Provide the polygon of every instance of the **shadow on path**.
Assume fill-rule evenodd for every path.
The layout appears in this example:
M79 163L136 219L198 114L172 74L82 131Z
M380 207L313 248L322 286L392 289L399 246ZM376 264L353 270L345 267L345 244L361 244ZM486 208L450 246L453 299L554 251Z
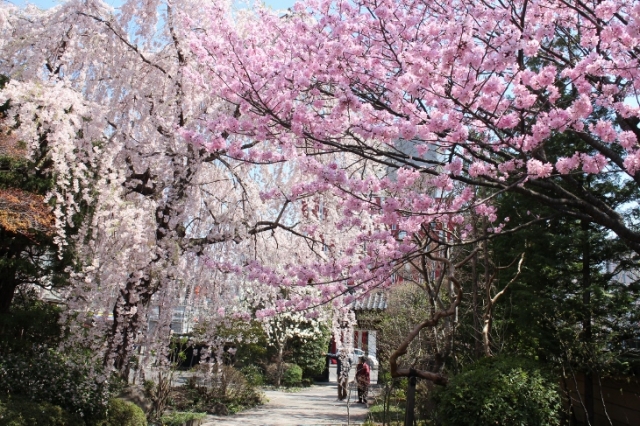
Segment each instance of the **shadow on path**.
M291 393L272 390L265 391L265 396L268 401L265 405L230 416L208 416L202 426L224 425L229 426L245 426L268 425L280 426L301 425L307 426L316 425L360 425L366 420L368 409L363 405L354 403L357 399L354 389L351 393L351 402L348 406L346 401L337 401L337 385L315 385L309 388L305 388L298 392Z

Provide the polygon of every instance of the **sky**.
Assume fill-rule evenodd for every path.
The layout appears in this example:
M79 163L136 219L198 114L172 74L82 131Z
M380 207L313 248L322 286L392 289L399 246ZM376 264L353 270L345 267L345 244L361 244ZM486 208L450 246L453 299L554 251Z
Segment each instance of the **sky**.
M41 8L46 9L51 7L62 2L59 0L31 0L27 1L23 0L9 0L10 2L15 4L21 6L25 5L27 3L35 5ZM291 7L295 2L295 0L264 0L264 3L269 6L276 10L281 9L285 9ZM115 7L122 3L122 0L103 0L107 3Z

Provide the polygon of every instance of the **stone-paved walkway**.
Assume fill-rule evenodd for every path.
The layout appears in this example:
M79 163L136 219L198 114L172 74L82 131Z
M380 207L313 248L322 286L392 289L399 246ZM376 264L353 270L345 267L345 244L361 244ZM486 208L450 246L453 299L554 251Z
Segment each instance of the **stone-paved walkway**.
M264 425L283 426L302 425L306 426L317 425L361 425L366 419L368 410L364 405L355 403L357 396L354 389L351 393L351 402L348 407L346 402L337 400L337 389L336 385L315 385L297 392L285 392L273 390L266 390L265 394L268 401L265 405L230 416L208 416L202 426L214 426L218 425L235 426L251 426Z

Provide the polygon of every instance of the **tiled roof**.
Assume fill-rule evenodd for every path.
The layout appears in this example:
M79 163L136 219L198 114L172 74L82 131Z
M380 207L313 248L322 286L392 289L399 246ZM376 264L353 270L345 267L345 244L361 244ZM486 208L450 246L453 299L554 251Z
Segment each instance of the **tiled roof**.
M354 311L364 311L381 310L385 310L387 306L387 298L384 292L380 292L366 294L360 297L353 302L353 307Z

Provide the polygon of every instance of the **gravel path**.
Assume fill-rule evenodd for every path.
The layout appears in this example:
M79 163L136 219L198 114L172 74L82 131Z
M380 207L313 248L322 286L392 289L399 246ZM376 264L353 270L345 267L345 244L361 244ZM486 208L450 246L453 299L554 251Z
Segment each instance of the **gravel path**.
M272 390L264 391L268 401L265 405L230 416L207 416L202 426L224 425L229 426L245 426L268 425L280 426L301 425L307 426L316 425L361 425L366 419L368 410L364 405L354 403L357 399L354 388L351 394L351 402L348 407L346 402L337 400L337 385L315 385L309 388L305 388L298 392L291 393Z

